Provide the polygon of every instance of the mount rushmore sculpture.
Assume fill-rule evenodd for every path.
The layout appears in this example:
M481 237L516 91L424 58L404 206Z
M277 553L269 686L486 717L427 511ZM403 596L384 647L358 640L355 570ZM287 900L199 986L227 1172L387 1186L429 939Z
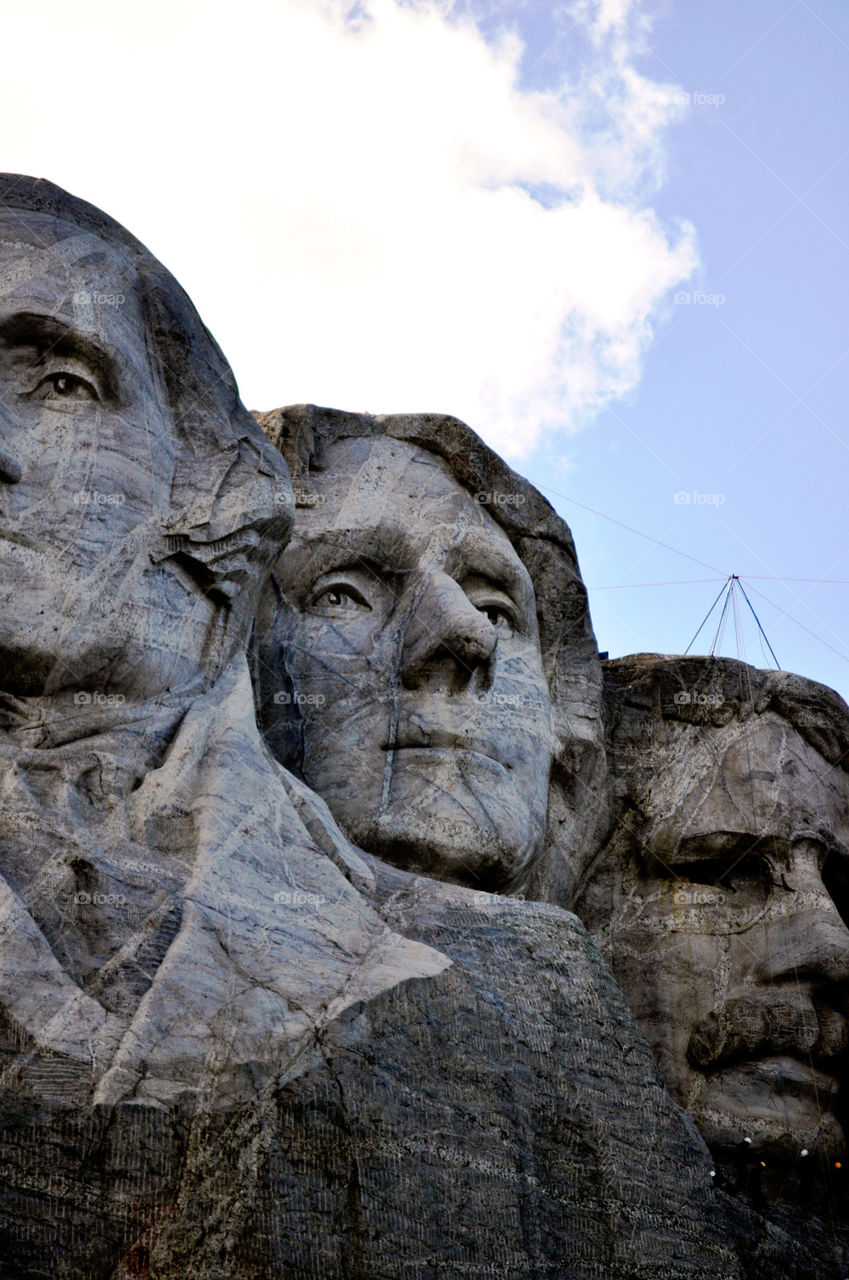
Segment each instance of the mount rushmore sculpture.
M673 720L643 668L601 663L570 531L545 500L456 419L431 414L377 417L299 406L251 417L240 403L230 368L176 281L131 235L100 211L46 182L8 174L0 180L0 1115L0 1275L81 1280L481 1276L609 1279L842 1275L841 1186L832 1172L843 1151L845 703L817 686L756 672L751 763L727 726ZM714 895L743 895L724 916L682 917L674 894L696 892L690 869L733 863ZM739 1136L784 1171L754 1186L733 1163ZM803 1139L823 1197L805 1200L795 1148ZM703 963L727 964L725 986L699 994ZM746 808L733 790L755 777L767 799ZM782 952L777 967L746 959L746 946ZM676 662L653 659L661 684Z

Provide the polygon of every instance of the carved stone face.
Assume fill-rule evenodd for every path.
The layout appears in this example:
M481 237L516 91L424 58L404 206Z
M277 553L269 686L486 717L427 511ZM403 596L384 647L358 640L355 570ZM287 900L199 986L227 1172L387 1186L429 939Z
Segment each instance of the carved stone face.
M639 800L646 818L641 852L605 858L579 909L592 928L608 915L599 932L615 973L679 1101L690 1111L709 1143L732 1148L748 1137L759 1159L799 1159L803 1148L836 1157L843 1149L843 1136L833 1110L847 1045L849 932L837 906L846 911L845 885L849 853L849 776L831 766L787 722L769 713L706 732L684 724L671 724L655 780Z
M132 263L98 238L45 215L21 212L0 214L0 666L4 691L25 695L69 688L125 687L138 694L180 684L194 672L213 613L212 606L174 570L154 572L149 556L152 537L168 509L176 443L157 374L152 367L149 335L134 294Z
M294 537L281 559L277 575L285 600L274 625L276 659L261 672L268 734L279 755L300 768L307 783L325 799L346 834L362 847L408 869L486 889L513 887L541 848L544 835L552 748L549 693L542 665L532 581L503 530L454 479L441 460L411 444L382 437L340 440L330 448L310 503L298 509Z

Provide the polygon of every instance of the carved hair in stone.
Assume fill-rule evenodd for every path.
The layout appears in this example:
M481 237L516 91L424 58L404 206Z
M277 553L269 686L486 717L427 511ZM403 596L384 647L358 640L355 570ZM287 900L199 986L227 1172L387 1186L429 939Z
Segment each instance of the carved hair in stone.
M260 614L256 680L263 724L274 752L327 801L342 829L359 845L401 867L490 891L535 894L564 902L601 811L600 667L570 530L535 489L506 466L469 428L454 418L432 415L374 417L296 405L261 417L261 423L289 461L297 497L294 539L280 556Z

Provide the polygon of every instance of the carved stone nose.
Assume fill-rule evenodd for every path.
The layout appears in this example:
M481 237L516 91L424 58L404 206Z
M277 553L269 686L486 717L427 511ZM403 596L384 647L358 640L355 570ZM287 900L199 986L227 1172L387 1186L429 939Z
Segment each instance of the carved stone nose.
M459 584L442 572L431 575L411 606L407 620L401 666L402 681L408 689L428 683L449 685L453 688L465 688L479 667L488 666L494 653L497 637L495 629L481 612L475 608Z

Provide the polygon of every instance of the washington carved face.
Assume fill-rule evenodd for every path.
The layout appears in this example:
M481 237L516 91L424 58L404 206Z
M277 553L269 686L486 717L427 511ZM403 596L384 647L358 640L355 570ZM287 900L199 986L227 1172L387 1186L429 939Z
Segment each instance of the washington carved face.
M182 682L192 672L212 617L212 606L173 570L149 586L151 534L168 510L176 444L158 375L152 364L150 337L133 290L132 272L116 248L55 218L34 212L0 212L0 660L5 691L25 695L65 688L165 687Z
M549 693L543 670L532 581L503 530L431 453L404 442L381 437L340 440L329 448L322 471L310 474L316 490L298 510L294 537L278 563L273 646L265 645L261 682L268 734L278 753L325 799L348 837L398 866L489 890L513 887L541 847L544 835L552 748Z
M674 724L664 754L666 766L640 799L646 820L641 849L618 859L606 854L578 910L599 934L618 978L673 1090L711 1144L731 1148L748 1138L759 1159L799 1159L803 1150L836 1158L843 1150L843 1134L833 1111L847 1046L847 981L849 977L849 931L844 920L846 871L849 860L849 776L828 764L802 736L777 715L766 713L707 733L690 725Z

